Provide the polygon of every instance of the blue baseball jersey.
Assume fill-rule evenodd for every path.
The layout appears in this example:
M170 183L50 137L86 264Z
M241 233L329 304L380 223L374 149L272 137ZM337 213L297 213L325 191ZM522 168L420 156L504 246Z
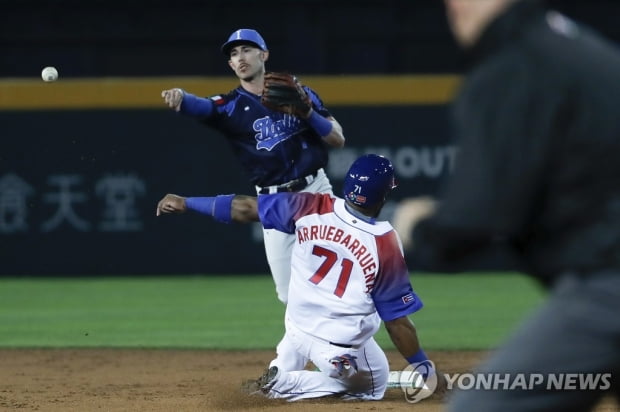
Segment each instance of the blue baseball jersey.
M370 222L360 218L347 210L344 200L329 195L303 192L259 195L258 200L259 217L264 227L295 235L296 239L291 259L292 268L287 315L304 332L328 340L356 345L361 343L378 331L381 320L389 321L411 314L422 308L423 303L412 289L399 238L388 221Z
M227 94L208 97L214 102L214 109L210 116L203 118L202 122L220 132L226 137L249 177L250 182L258 186L266 186L277 185L306 176L327 165L328 157L328 149L326 144L310 126L306 121L298 117L270 110L261 104L260 97L245 90L240 86ZM304 88L310 97L315 111L325 117L330 115L317 94L305 85Z

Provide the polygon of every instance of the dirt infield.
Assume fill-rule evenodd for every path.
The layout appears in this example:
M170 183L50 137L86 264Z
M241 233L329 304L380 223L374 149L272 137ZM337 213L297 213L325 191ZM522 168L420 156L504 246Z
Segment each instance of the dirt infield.
M384 400L377 402L345 402L329 399L287 403L244 394L239 389L242 381L259 375L275 353L267 351L145 350L89 349L43 349L39 350L7 349L0 351L0 411L7 411L166 411L263 411L267 410L296 411L358 411L365 410L412 411L412 405L406 402L400 389L389 389ZM445 373L466 372L485 355L480 352L431 352L431 356ZM416 412L443 411L443 401L439 399L427 399L415 405ZM405 367L398 353L389 352L388 357L393 371ZM597 412L618 410L616 404L609 400L598 408Z

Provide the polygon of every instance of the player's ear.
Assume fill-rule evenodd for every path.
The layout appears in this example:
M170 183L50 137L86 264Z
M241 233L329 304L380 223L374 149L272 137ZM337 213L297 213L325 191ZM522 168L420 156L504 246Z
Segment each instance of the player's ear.
M260 57L263 62L267 61L269 57L269 51L261 51Z
M232 59L230 59L229 58L228 63L230 67L233 71L235 70L233 64Z

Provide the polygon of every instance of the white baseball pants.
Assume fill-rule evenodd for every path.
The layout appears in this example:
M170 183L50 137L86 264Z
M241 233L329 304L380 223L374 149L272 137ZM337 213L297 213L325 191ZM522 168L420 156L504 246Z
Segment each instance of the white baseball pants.
M363 345L349 348L340 347L302 332L287 319L286 324L286 332L283 338L277 346L277 356L269 365L279 367L279 376L267 396L271 398L279 398L293 401L328 396L339 395L344 399L379 400L383 398L387 385L389 373L389 364L386 356L373 338L368 339ZM357 372L351 369L340 375L330 360L343 355L355 356L357 366ZM317 367L320 371L303 370L309 360Z

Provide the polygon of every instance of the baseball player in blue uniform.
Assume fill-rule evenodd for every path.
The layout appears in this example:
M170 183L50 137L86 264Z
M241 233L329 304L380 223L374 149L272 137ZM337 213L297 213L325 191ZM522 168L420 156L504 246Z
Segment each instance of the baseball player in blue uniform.
M247 173L258 194L267 194L302 191L320 193L332 193L332 187L324 171L328 158L328 146L343 147L345 140L341 126L324 106L318 94L308 87L303 85L303 90L309 99L309 109L301 114L292 114L270 109L261 103L264 86L265 66L269 53L266 43L257 31L250 29L239 29L230 35L221 48L231 68L240 81L240 86L228 93L202 98L177 88L162 91L162 97L168 106L178 112L196 118L208 126L222 133L230 144L234 153ZM268 262L275 284L278 297L282 302L287 303L290 274L291 250L295 236L270 229L264 229L264 243Z
M270 364L265 374L248 386L252 393L260 393L272 398L295 400L339 395L346 399L378 400L383 398L388 383L389 365L386 356L373 338L383 321L395 346L410 364L430 363L419 343L415 327L407 316L422 308L422 302L412 288L399 237L388 221L375 220L394 186L394 168L388 159L375 155L365 155L355 161L345 176L343 198L317 193L283 193L257 196L222 195L215 197L183 197L169 193L158 204L156 213L180 213L191 210L212 216L219 221L251 222L260 220L263 226L291 234L294 239L291 267L290 299L285 314L286 333L277 347L277 356ZM303 369L309 360L321 370L311 371Z

